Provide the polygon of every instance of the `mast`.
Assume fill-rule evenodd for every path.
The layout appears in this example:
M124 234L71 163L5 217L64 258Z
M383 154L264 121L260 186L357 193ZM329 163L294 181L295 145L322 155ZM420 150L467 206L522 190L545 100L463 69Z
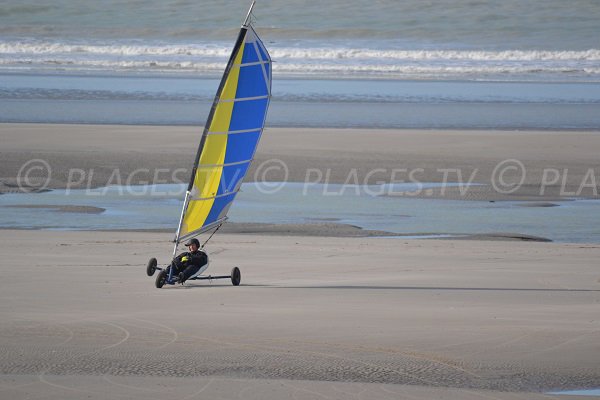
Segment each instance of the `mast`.
M174 241L173 257L175 257L179 242L181 229L185 213L189 203L194 182L200 159L210 128L214 115L229 74L233 66L234 61L244 40L247 30L252 10L256 1L253 0L246 17L242 25L233 49L224 72L210 111L203 132L197 151L183 205L179 223Z
M253 0L250 6L249 10L245 19L242 25L242 28L248 26L251 14L254 6L256 2L257 1Z

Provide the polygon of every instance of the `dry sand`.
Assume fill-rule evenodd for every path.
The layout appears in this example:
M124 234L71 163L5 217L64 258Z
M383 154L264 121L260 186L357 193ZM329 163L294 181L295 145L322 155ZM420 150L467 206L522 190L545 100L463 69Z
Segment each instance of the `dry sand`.
M10 231L1 229L0 352L0 399L114 399L213 398L266 399L387 399L394 398L513 399L558 398L540 393L552 389L600 387L600 245L463 241L403 241L398 239L287 237L225 234L217 235L210 246L212 274L227 273L232 266L242 267L242 286L232 287L227 281L197 282L155 290L154 279L145 275L145 261L153 255L163 262L169 258L171 233Z
M462 191L458 188L434 189L419 196L481 200L556 200L574 197L599 198L600 186L600 134L596 132L530 132L454 131L269 128L265 130L254 164L246 180L296 181L303 182L369 184L415 180L421 182L469 182L482 184ZM0 150L0 192L14 190L19 169L28 161L34 159L45 160L53 171L48 187L81 187L131 183L187 181L201 130L196 127L26 124L0 124L2 143ZM510 168L513 164L499 164L510 159L518 160L525 169L524 180L515 192L508 193L521 179L520 171ZM267 166L280 166L272 160L281 160L287 165L288 175ZM498 191L490 184L501 178L507 184ZM509 167L501 177L502 167ZM35 183L35 172L29 179Z

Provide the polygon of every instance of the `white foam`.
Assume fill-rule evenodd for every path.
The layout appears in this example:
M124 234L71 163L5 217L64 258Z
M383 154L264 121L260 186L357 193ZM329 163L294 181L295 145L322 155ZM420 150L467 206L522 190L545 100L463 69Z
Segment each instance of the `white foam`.
M583 61L600 61L600 49L591 49L580 51L519 50L487 51L455 50L423 50L377 49L338 47L271 47L270 51L273 57L289 59L328 59L332 60L359 59L436 60L463 60L486 61L518 60L527 61L553 61L560 60ZM229 57L231 46L212 43L206 44L180 44L176 45L168 44L142 45L129 43L125 44L85 44L38 41L8 41L0 43L0 53L7 54L55 54L60 53L122 55L130 56L149 55L177 55L215 57Z
M352 48L343 46L331 47L308 46L304 47L270 46L270 53L275 61L274 70L279 73L300 74L382 75L389 74L397 76L423 77L438 76L568 74L581 76L600 75L600 49L576 51L522 50L485 51L457 50L415 50ZM50 69L54 67L64 69L117 69L162 70L212 72L222 70L231 50L230 44L218 43L190 44L140 43L136 41L108 43L68 43L34 40L0 41L0 65L7 67Z
M165 55L175 55L217 57L228 57L232 49L224 46L212 45L201 46L191 45L145 45L123 44L69 44L48 42L28 41L18 42L0 42L0 54L93 54L97 54L117 56Z

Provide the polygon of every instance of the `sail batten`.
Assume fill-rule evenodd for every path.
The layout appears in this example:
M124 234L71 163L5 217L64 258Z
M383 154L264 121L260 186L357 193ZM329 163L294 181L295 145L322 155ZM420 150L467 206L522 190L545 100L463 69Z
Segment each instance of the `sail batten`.
M215 196L204 198L191 198L191 200L207 200L214 199L222 197L229 195L233 193L237 193L239 191L239 187L237 190L232 190Z
M251 62L240 64L234 64L234 66L254 66L259 65L270 64L270 61L254 61L256 62Z
M242 26L219 86L202 135L188 190L180 224L175 243L214 228L226 220L228 211L231 206L254 157L264 126L271 95L271 60L262 42L250 24Z
M211 135L220 135L227 134L231 135L238 134L255 132L260 130L262 128L255 128L253 129L237 130L233 130L222 132L214 131L210 131L206 134Z
M241 98L229 99L219 100L219 103L235 102L248 101L264 99L266 99L270 96L266 95L263 95L265 96L261 96L249 97Z
M209 169L215 167L223 167L237 165L242 164L249 163L254 160L252 159L247 159L249 160L244 160L235 162L219 164L210 164L199 166L198 169Z

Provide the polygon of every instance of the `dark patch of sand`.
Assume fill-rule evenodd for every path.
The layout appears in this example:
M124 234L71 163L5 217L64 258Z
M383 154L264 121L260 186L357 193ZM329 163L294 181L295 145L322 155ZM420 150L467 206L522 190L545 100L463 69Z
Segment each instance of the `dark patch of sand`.
M95 214L99 214L102 213L106 210L103 208L91 206L71 205L50 205L44 204L40 205L24 204L22 205L8 205L4 207L13 208L38 209L45 209L50 210L55 212L70 213Z
M458 236L450 238L439 238L441 239L464 240L482 240L505 241L516 241L539 242L552 242L552 240L547 238L517 233L484 233L480 234L468 235L462 236Z
M347 224L331 223L284 224L252 223L238 223L228 222L220 228L219 233L240 234L249 235L254 234L264 236L300 236L323 237L392 237L399 235L393 232L363 229L357 226ZM128 229L126 230L111 230L109 231L128 232L152 232L175 233L174 229Z
M600 186L592 184L592 171L597 183L599 175L597 154L600 147L600 135L594 132L526 132L394 130L267 128L245 181L265 180L272 181L366 184L389 182L411 181L410 173L414 172L413 178L421 182L456 182L479 184L468 187L424 190L417 197L468 200L501 200L556 201L571 197L599 199ZM159 180L163 183L177 183L188 180L197 148L189 143L197 143L198 127L86 125L31 124L0 124L1 147L0 181L9 183L17 177L21 168L33 159L44 160L53 172L46 188L84 188L126 183L135 185ZM498 178L498 166L508 159L517 159L525 168L524 180L515 191L498 191L491 186ZM261 174L275 160L283 161L288 168ZM510 169L502 179L510 184L520 181L521 176ZM542 184L548 177L548 169L561 176L555 184ZM0 192L15 190L0 184ZM43 180L47 177L40 173L36 177ZM46 137L53 137L52 143L47 143Z
M523 203L517 204L517 206L522 207L541 208L554 207L558 207L559 205L554 203L544 202L527 202Z

